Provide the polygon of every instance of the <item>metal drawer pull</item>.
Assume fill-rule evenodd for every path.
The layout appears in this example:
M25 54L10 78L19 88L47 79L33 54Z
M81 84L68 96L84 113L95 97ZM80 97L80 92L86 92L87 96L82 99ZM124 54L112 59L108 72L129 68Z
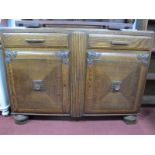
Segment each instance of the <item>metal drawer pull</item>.
M121 45L125 46L129 45L129 43L124 41L111 41L111 45Z
M115 92L119 92L121 88L121 83L123 82L119 81L112 81L112 91Z
M33 80L32 83L32 89L36 91L40 91L42 89L43 81L41 80Z
M28 43L44 43L46 41L43 39L26 39L25 41Z

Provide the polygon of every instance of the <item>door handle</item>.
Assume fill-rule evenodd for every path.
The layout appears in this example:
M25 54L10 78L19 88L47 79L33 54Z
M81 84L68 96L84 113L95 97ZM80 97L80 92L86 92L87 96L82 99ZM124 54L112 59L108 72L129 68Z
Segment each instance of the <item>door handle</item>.
M32 89L36 91L41 91L43 85L43 81L41 80L32 80Z
M112 91L115 92L119 92L121 88L121 83L123 82L119 81L115 81L117 80L113 81L112 82Z

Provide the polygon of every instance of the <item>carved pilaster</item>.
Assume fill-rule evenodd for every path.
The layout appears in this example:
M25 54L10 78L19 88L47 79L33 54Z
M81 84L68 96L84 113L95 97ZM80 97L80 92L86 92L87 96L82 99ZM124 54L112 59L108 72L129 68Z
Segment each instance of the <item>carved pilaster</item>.
M71 116L74 117L79 117L82 115L84 102L85 83L85 79L86 61L85 62L86 58L87 42L87 34L83 32L75 32L70 35L69 41L71 56L70 58L71 62L70 67L71 65L71 75L70 73L71 78L70 83L71 81Z

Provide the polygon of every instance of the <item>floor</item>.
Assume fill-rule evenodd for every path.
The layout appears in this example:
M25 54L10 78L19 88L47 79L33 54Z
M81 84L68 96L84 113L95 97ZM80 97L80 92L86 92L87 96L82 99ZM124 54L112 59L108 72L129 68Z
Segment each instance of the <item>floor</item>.
M29 120L26 124L22 125L18 125L14 123L14 120L12 116L6 117L4 117L0 116L0 134L3 135L42 135L40 134L49 135L49 134L56 135L74 135L72 134L79 135L144 135L148 134L150 135L155 134L155 107L143 107L139 116L138 122L136 124L128 125L124 123L121 119L122 118L113 119L113 117L109 119L110 118L90 120L87 119L79 121L71 120L60 119L46 118L33 118Z

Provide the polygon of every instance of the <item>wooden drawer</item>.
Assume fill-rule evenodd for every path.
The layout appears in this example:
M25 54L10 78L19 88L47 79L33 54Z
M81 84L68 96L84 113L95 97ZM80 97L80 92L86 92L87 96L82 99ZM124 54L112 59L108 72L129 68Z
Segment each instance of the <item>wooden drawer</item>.
M89 34L88 45L89 48L97 48L114 49L124 49L141 50L149 50L151 46L152 42L152 38L151 37L141 36L137 36L121 35L113 35L93 34Z
M21 33L4 33L2 37L2 39L4 47L67 47L68 45L68 43L67 38L68 38L67 34L53 33Z

